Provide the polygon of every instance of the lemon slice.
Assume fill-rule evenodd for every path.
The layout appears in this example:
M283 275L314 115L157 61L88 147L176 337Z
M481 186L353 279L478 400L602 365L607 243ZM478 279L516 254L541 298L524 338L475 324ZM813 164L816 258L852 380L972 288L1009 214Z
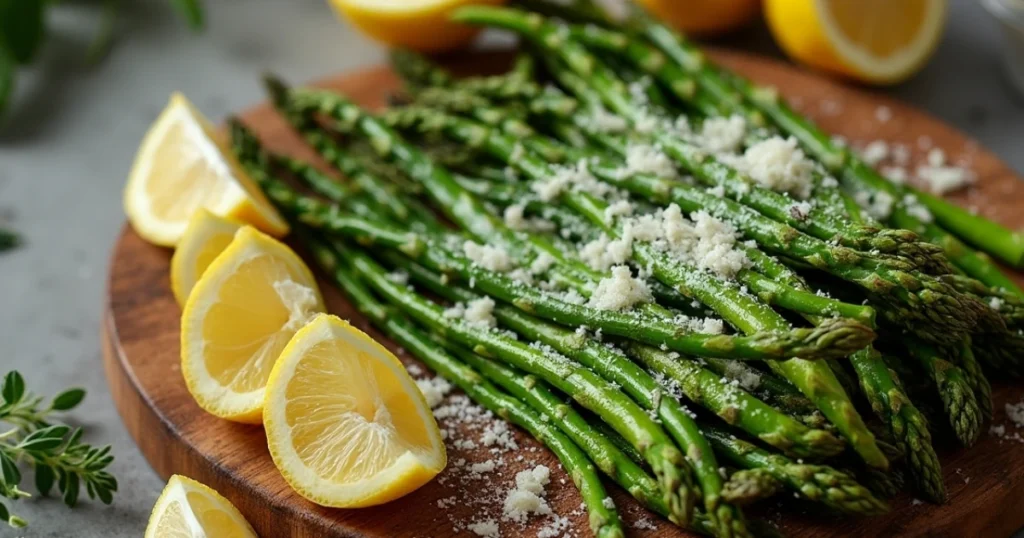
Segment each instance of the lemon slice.
M151 514L145 533L144 538L258 538L256 533L235 506L214 490L194 480L173 474L158 499Z
M336 316L320 315L296 334L275 366L268 383L264 417L264 424L272 457L287 482L302 496L320 505L334 507L364 507L391 501L413 491L429 481L445 467L446 459L444 445L434 418L421 392L396 357L376 341Z
M455 23L449 20L450 11L467 4L482 5L503 5L506 0L329 0L336 12L343 15L359 29L374 39L392 46L408 48L423 52L437 52L455 49L468 43L478 33L479 29Z
M765 7L767 21L778 43L792 57L808 65L870 83L889 84L904 80L918 71L931 56L942 34L947 8L945 0L766 0Z
M183 237L171 259L171 288L179 305L184 305L194 285L213 261L231 242L242 225L236 222L216 216L205 209L199 209L190 220Z
M199 280L186 301L181 323L182 369L188 389L201 408L221 418L248 423L260 423L266 383L274 364L291 337L317 313L324 311L323 302L313 275L300 258L285 245L247 226L239 230L230 245L214 261Z
M217 215L252 224L272 235L281 236L289 231L286 222L281 218L215 134L211 124L180 94L174 93L167 106L145 136L137 153L124 193L124 205L126 213L135 230L148 241L163 246L175 246L183 235L189 219L197 209L205 207Z

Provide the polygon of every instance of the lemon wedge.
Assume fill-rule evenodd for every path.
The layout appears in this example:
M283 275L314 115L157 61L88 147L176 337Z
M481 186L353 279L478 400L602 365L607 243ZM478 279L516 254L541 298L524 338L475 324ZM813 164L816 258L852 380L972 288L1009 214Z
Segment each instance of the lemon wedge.
M158 499L151 514L145 533L144 538L258 538L256 533L235 506L214 490L194 480L173 474Z
M188 221L197 209L206 208L217 215L251 224L275 236L281 236L288 232L287 225L215 134L212 125L180 94L174 93L167 106L145 136L135 158L124 193L124 207L129 220L137 232L148 241L161 246L175 246L184 234Z
M454 9L466 5L503 5L506 0L329 0L332 7L359 29L372 38L391 46L408 48L422 52L439 52L455 49L468 43L480 30L449 21L449 15Z
M272 457L287 482L302 496L320 505L332 507L364 507L388 502L415 490L435 477L446 465L445 448L435 420L421 392L396 357L380 344L339 318L321 314L295 335L276 364L268 382L264 415L264 424Z
M766 0L764 5L767 21L777 42L793 58L807 65L873 84L891 84L904 80L920 70L933 53L942 35L947 9L947 0Z
M236 222L216 216L205 209L199 209L190 220L182 239L178 245L171 260L171 288L179 305L184 305L194 285L213 261L231 242L242 225Z
M188 389L201 408L221 418L246 423L260 423L267 379L282 350L296 332L318 313L325 310L319 290L311 272L298 256L285 245L247 225L239 230L230 244L211 264L196 284L186 302L181 321L182 370Z

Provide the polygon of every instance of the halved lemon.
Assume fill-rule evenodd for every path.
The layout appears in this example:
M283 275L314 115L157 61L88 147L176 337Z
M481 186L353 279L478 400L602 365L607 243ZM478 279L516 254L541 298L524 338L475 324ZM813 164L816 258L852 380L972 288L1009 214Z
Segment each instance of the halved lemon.
M248 226L238 231L230 245L214 261L199 280L186 301L181 323L182 370L189 391L202 408L219 417L245 423L260 423L266 384L274 364L292 336L318 313L325 310L319 290L311 272L298 256L285 245Z
M869 83L890 84L904 80L921 69L932 54L942 35L947 9L947 0L765 0L765 11L768 24L779 45L791 56L802 63Z
M288 232L288 226L237 162L207 119L202 116L182 94L174 93L167 106L145 136L137 153L124 193L124 205L126 213L135 230L148 241L163 246L175 246L184 234L187 223L197 209L205 208L217 215L251 224L273 235L282 236Z
M171 260L171 288L179 305L184 305L194 285L217 256L227 248L242 225L234 221L216 216L205 209L199 209L190 220L182 239L178 245Z
M372 38L391 46L408 48L422 52L440 52L458 48L468 43L480 30L449 21L449 15L454 9L466 5L503 5L507 0L329 0L336 12L347 18L352 24Z
M367 335L335 316L320 315L295 335L275 366L267 386L264 423L271 455L286 481L302 496L320 505L334 507L364 507L388 502L415 490L435 477L446 465L445 448L435 420L420 390L394 355Z
M172 475L153 508L145 533L144 538L257 538L257 534L234 505L214 490L194 480L178 475Z

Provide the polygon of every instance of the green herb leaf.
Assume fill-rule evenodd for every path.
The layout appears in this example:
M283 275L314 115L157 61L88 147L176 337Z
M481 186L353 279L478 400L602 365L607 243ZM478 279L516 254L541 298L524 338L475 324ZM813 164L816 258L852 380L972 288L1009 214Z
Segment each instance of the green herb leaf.
M13 86L13 78L16 68L13 61L7 63L6 68L9 70L5 72L4 50L0 50L0 116L2 116L4 107L10 90ZM12 231L0 228L0 252L8 250L17 247L20 242L18 235ZM9 75L11 78L5 81L5 75Z
M2 479L2 485L4 490L13 491L17 487L21 480L21 474L15 462L6 452L0 451L0 479Z
M42 465L36 465L35 470L35 484L38 491L42 496L47 496L54 485L55 475L52 468Z
M2 386L0 389L0 394L3 398L5 403L9 404L20 401L24 395L25 391L25 383L23 378L19 372L15 371L10 371L5 377Z
M67 476L66 486L63 490L63 500L66 505L73 508L77 503L80 486L79 476L70 472Z
M80 404L86 395L86 390L79 388L73 388L65 391L56 396L53 401L51 406L54 411L64 411L72 409Z
M40 47L45 33L44 11L45 5L44 0L0 0L0 37L6 48L17 62L24 64L29 63Z
M52 450L64 444L64 437L70 430L69 426L59 425L54 425L46 428L34 431L19 443L17 447L28 452L44 452Z

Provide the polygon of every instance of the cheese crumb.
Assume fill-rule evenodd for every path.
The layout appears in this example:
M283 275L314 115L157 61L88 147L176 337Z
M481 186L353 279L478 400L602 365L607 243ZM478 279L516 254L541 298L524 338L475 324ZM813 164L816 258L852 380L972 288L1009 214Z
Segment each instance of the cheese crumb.
M439 376L428 379L417 379L416 383L428 404L431 409L438 407L442 402L444 398L452 389L451 384L445 379Z
M903 206L907 213L923 222L928 223L932 222L935 219L928 209L922 204L920 202L916 196L912 194L905 194L902 200Z
M468 524L466 528L478 536L486 538L499 538L501 534L498 523L492 519L485 519Z
M601 280L596 287L587 305L602 310L621 311L631 309L636 303L650 302L653 298L649 286L645 281L634 278L628 266L619 265L612 268L612 276Z
M678 170L673 160L669 157L657 146L646 144L630 144L626 150L626 166L618 171L621 178L624 179L632 175L644 173L652 174L665 179L679 179Z
M508 491L504 502L503 513L503 519L513 521L521 524L526 522L530 514L547 515L552 513L551 509L544 498L545 486L550 482L550 471L548 467L539 465L531 469L519 472L515 478L516 486Z
M862 150L861 155L862 159L868 164L872 166L876 166L881 162L888 158L890 150L887 142L882 140L876 140L871 142Z
M460 319L472 326L483 328L492 328L496 326L497 322L493 315L493 310L495 306L495 302L489 297L485 296L467 303L457 303L446 309L443 313L444 317L450 319Z
M858 205L874 218L880 220L886 220L891 214L895 199L888 193L881 191L877 191L873 193L866 191L860 191L854 194L854 199Z
M802 200L807 198L811 195L815 165L798 146L796 139L791 137L785 139L776 136L757 143L747 149L739 159L735 159L735 166L762 186L778 192L786 192Z
M463 245L463 251L466 257L470 259L473 263L488 270L498 272L505 272L511 269L513 265L509 254L503 249L488 245L481 245L475 242L467 240Z
M1005 404L1006 413L1009 419L1019 428L1024 427L1024 400L1017 404Z
M737 152L742 144L747 133L747 126L746 121L742 116L734 114L728 117L714 117L706 119L701 127L700 143L705 150L717 154L731 154Z

